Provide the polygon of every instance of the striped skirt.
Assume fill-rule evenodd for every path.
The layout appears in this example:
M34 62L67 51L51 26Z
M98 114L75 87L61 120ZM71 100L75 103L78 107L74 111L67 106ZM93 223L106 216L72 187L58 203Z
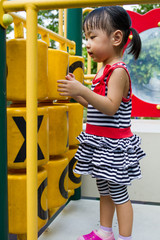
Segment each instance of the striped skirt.
M139 162L139 160L146 155L140 147L141 141L138 135L134 135L128 138L116 139L101 137L89 134L83 132L76 138L79 140L80 144L75 156L78 161L76 166L74 172L79 174L90 175L94 178L105 179L123 185L130 185L132 180L141 178L141 172Z

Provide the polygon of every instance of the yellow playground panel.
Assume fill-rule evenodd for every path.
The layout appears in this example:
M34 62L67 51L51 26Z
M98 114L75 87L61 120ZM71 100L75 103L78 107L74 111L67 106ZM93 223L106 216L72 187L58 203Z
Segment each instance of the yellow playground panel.
M78 142L75 137L82 131L83 108L79 103L70 103L70 97L61 97L57 91L57 79L64 79L69 71L75 74L76 78L83 83L83 69L84 59L80 56L76 56L70 55L67 51L67 46L72 49L72 53L75 52L75 43L40 26L38 26L38 32L42 35L42 40L37 41L38 64L37 77L37 95L38 107L36 111L38 123L37 124L37 160L35 166L38 165L37 178L37 183L34 187L38 197L38 231L42 228L57 210L66 203L70 196L74 195L74 190L81 186L81 179L79 175L73 173L73 168L75 165L74 155L77 149ZM27 231L27 189L27 163L31 160L33 168L34 159L28 157L26 146L27 136L27 101L26 90L27 80L26 76L27 70L26 66L27 58L26 54L27 41L24 37L23 30L23 24L26 28L26 23L24 18L12 13L14 20L14 39L7 40L6 44L7 58L7 100L11 101L10 105L7 109L7 122L8 162L8 184L9 206L9 233L17 234L19 239L24 239L29 238ZM49 47L49 38L60 41L60 49L53 49Z
M20 0L8 1L0 0L0 24L5 27L2 17L4 13L9 13L14 17L15 34L15 38L7 41L7 65L8 69L7 84L7 97L12 103L7 110L7 115L8 119L7 123L8 131L7 135L8 147L8 184L9 206L9 233L18 234L20 240L21 239L37 240L37 229L41 229L58 209L67 202L68 198L74 194L74 190L81 186L81 180L79 175L73 173L73 169L76 163L74 156L77 149L77 142L76 137L81 132L82 128L83 108L77 103L70 103L70 97L63 97L58 94L57 89L57 80L64 78L69 71L74 73L77 79L82 83L84 79L83 72L84 59L80 56L73 56L68 53L75 53L75 43L62 36L63 26L60 31L61 36L49 30L37 25L37 12L42 9L54 9L92 7L103 5L144 4L159 1L139 0L93 0L89 1L85 0ZM49 43L50 39L60 42L60 49L57 50L49 48ZM27 21L23 18L11 12L26 11L27 15ZM23 32L23 25L27 30L27 39L24 39ZM37 40L37 33L41 34L42 40ZM89 70L87 79L91 78ZM78 67L74 67L78 63ZM67 46L69 50L67 53Z

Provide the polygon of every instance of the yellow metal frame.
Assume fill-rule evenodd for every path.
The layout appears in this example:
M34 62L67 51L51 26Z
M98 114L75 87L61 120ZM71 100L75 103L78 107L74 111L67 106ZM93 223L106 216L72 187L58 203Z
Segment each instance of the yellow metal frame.
M63 9L59 9L59 35L63 36Z
M89 0L91 1L85 0L16 0L12 1L5 1L3 4L5 11L22 11L26 9L27 4L33 3L37 8L38 10L47 9L51 9L70 8L79 8L93 6L115 5L134 4L140 4L155 3L159 3L159 0Z
M88 80L89 79L93 79L93 75L91 75L91 56L90 58L89 54L87 54L87 76L86 74L84 79L85 79L84 83L85 81L85 84L90 84ZM83 13L84 15L87 11L88 13L94 10L94 8L86 8L84 10L83 8Z
M38 236L37 235L37 174L37 77L38 73L37 68L37 31L42 35L42 38L48 40L48 38L53 38L63 43L65 42L69 46L74 47L74 43L67 40L62 36L56 34L39 26L37 28L37 14L38 10L51 9L78 8L93 6L113 5L136 4L159 3L159 0L88 0L24 0L20 0L8 1L0 0L0 24L3 26L2 18L4 13L8 12L21 11L27 11L27 23L23 22L27 29L27 240L36 240Z
M60 36L64 36L65 40L67 36L67 9L59 9L59 34ZM65 51L67 50L67 46L66 43L60 43L60 49ZM76 47L74 46L76 45L70 47L74 50L74 53L76 48ZM72 40L71 43L73 43Z
M38 33L42 36L42 40L46 41L48 44L49 46L49 39L51 39L58 42L63 46L64 45L69 46L67 47L74 49L75 51L75 42L73 41L69 41L71 40L67 39L61 35L54 32L40 25L37 25L37 29ZM22 24L23 22L23 24L26 29L26 19L23 17L19 15L14 13L10 13L10 14L14 19L14 23L17 24L21 22ZM62 33L62 29L61 32L59 33Z
M3 16L5 13L3 6L3 2L6 0L0 0L0 24L3 28L7 28L6 27L3 23Z
M17 22L15 19L14 22L14 37L17 38L24 38L24 32L23 23L21 22Z
M64 9L64 36L66 39L67 35L67 9Z
M64 32L63 28L64 24L62 23L64 23L63 18L64 10L63 9L59 9L59 34L60 36L64 36ZM67 47L65 43L60 43L60 49L66 51L67 49Z
M37 66L38 58L37 34L37 13L38 9L32 4L28 4L26 9L27 17L27 33L26 48L27 50L26 55L27 61L26 59L27 85L26 111L27 115L27 130L26 134L27 138L26 146L27 152L27 240L33 240L38 238L37 228L38 224L37 215L38 215L37 210L37 190L38 186L37 179L37 90L38 70Z
M94 77L96 75L92 74L91 73L91 56L90 58L89 54L87 54L87 73L84 77L84 83L88 85L91 85L91 81ZM94 8L84 8L83 10L83 14L87 13L85 12L90 12L94 10ZM102 63L97 63L97 71L102 67Z

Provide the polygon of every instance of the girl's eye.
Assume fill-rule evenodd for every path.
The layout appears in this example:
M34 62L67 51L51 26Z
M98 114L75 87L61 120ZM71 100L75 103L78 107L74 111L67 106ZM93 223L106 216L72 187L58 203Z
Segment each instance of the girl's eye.
M97 36L90 36L91 39L93 39Z

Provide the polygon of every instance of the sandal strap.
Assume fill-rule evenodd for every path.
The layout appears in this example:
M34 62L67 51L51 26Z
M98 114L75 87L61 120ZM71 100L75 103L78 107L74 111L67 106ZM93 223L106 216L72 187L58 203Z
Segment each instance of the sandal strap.
M105 240L105 239L98 235L100 234L96 233L98 232L94 230L92 232L86 235L83 235L83 239L86 240ZM113 233L107 240L115 240Z
M86 240L104 240L102 238L97 235L96 231L92 231L92 232L86 235L83 235L83 238Z

